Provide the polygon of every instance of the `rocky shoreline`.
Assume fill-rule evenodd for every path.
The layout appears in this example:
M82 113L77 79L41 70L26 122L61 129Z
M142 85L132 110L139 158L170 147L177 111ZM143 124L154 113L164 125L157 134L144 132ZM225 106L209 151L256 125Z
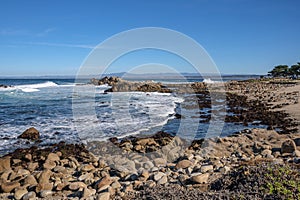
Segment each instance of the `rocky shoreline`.
M0 176L1 190L0 199L97 199L101 200L112 199L275 199L299 199L300 179L299 175L300 157L300 135L297 127L299 119L294 119L283 109L290 105L298 104L299 91L282 93L296 86L297 82L287 83L264 81L249 81L247 82L230 82L225 84L229 109L236 114L235 118L227 116L226 121L248 124L259 119L268 125L268 129L248 129L227 137L197 140L190 143L176 136L163 132L156 133L152 136L140 138L132 137L123 139L113 138L106 142L93 142L85 145L60 143L43 149L35 147L27 149L20 149L0 158ZM132 89L145 92L158 91L166 92L170 87L153 83L139 83L132 86L120 87L116 85L119 80L109 78L105 81L94 80L95 84L108 84L116 87L111 91L118 91ZM29 129L21 135L19 139L26 139L35 140L39 138L39 130ZM207 94L206 84L200 83L190 85L197 94ZM207 102L204 106L211 106Z

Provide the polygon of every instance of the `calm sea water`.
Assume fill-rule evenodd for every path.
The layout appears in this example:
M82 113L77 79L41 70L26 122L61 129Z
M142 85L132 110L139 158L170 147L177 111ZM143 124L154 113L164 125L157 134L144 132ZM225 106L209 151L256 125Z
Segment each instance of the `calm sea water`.
M186 109L180 106L184 104L183 97L173 94L147 93L138 92L116 93L103 93L109 86L99 86L95 87L87 84L89 80L79 80L83 84L75 87L74 79L0 79L0 84L10 85L13 87L7 88L0 88L0 155L21 147L27 147L33 144L32 142L28 144L28 141L17 139L18 136L29 127L35 127L41 132L41 142L37 145L44 146L61 141L72 143L90 140L104 140L111 137L122 137L135 134L147 134L162 130L175 134L179 132L187 138L198 138L205 137L208 130L214 131L214 127L217 127L215 132L221 128L216 125L222 125L223 133L227 135L245 128L241 125L224 124L224 129L221 121L214 124L206 123L199 124L199 119L192 116L199 114L199 109ZM180 120L174 117L175 112L180 113L186 117ZM92 88L93 94L85 93ZM170 82L180 82L177 80L170 80ZM190 79L190 81L204 81L198 80ZM210 112L207 109L201 112Z

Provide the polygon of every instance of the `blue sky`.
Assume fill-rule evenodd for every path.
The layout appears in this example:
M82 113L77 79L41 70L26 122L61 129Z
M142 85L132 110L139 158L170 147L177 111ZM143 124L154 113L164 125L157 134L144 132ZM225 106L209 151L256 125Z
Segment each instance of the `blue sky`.
M162 27L172 29L183 33L194 39L205 48L217 65L221 73L228 74L264 74L271 69L274 65L285 64L291 65L300 61L300 28L299 24L300 18L300 1L296 0L178 0L154 0L148 1L134 0L62 1L53 0L49 1L31 0L24 1L10 0L1 0L0 7L0 75L69 75L76 74L80 66L94 46L113 35L130 29L142 27ZM190 68L176 58L161 52L145 51L121 59L116 63L119 71L127 71L131 65L153 62L171 65L177 70L183 72L190 72Z

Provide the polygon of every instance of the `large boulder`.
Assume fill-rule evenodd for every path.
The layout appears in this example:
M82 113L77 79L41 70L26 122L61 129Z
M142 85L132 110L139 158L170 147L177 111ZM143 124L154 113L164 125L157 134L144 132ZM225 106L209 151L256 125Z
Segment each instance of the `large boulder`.
M38 140L40 137L39 131L33 127L30 128L26 130L19 136L18 137L18 138L32 140Z
M296 149L296 145L294 141L290 139L287 140L282 143L281 150L281 152L282 154L287 153L293 153Z

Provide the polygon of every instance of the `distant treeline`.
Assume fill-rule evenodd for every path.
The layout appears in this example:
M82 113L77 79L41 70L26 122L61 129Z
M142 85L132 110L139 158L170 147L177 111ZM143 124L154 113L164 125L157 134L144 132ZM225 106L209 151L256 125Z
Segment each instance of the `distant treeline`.
M279 65L274 67L273 70L269 71L268 74L269 76L276 77L285 77L298 78L300 74L300 62L298 62L298 63L289 67L288 65Z

